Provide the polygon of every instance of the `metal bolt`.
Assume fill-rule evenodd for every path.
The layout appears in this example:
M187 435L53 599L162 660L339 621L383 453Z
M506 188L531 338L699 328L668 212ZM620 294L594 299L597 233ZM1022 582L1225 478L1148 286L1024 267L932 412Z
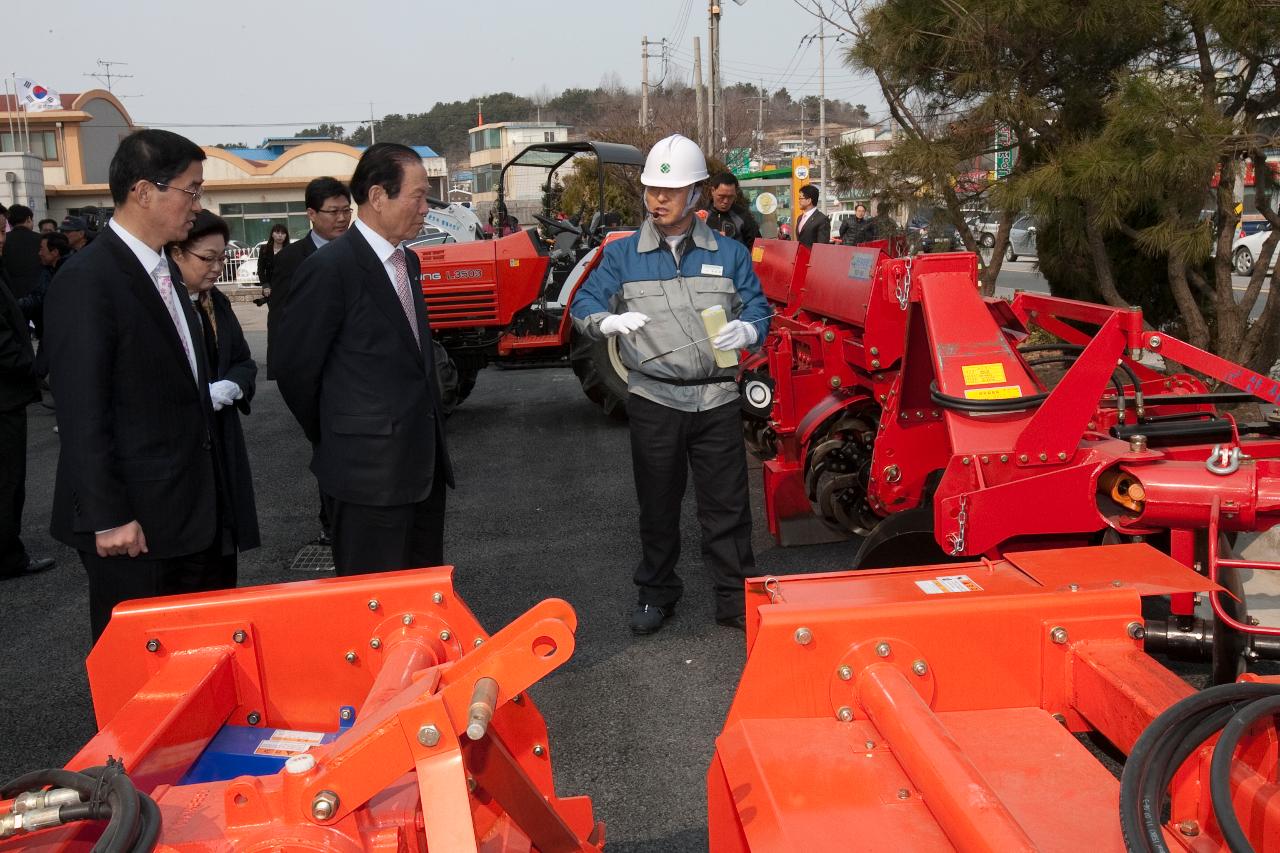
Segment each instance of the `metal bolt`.
M1039 459L1042 463L1043 462L1047 461L1048 458L1047 453L1043 452L1039 454Z
M466 780L467 788L469 793L473 793L477 790L478 784L473 776L467 775Z
M344 657L346 661L350 664L354 664L358 661L358 656L354 650L347 652Z
M1198 836L1200 832L1198 822L1194 820L1184 820L1178 824L1178 831L1185 836L1192 837Z
M441 738L441 734L438 728L432 724L421 726L417 733L417 739L422 746L429 747L433 747L437 745Z
M473 642L473 647L478 648L484 643L483 638L476 638Z
M1061 724L1065 726L1067 722L1065 715L1058 713L1053 713L1052 718Z
M989 464L989 457L984 455L981 459L982 464Z
M881 365L880 359L872 359L871 363L872 369L879 369Z
M916 411L915 416L918 419L923 419L924 415L923 411Z
M918 676L922 677L926 675L928 671L927 663L922 659L918 659L912 663L912 671Z
M1069 591L1074 592L1078 592L1080 588L1079 584L1075 583L1071 583L1068 587Z
M1000 457L1000 462L1003 463L1007 463L1009 460L1009 456L1006 454L1002 454Z
M966 456L967 457L962 457L962 464L968 467L971 463L971 458Z
M873 750L876 746L875 742L871 740L867 740L864 745L866 750Z
M900 419L906 419L910 416L904 411L899 414Z
M1123 584L1123 582L1119 580L1114 580L1111 582L1111 586L1117 588L1121 587Z
M853 714L852 709L847 706L843 706L838 709L837 714L838 719L843 722L851 722L853 719Z
M545 748L540 744L538 744L533 747L533 755L540 757L545 754Z
M317 794L312 803L311 810L314 819L321 821L329 820L338 811L339 797L334 791L324 790Z
M885 658L889 656L891 652L890 644L886 642L881 642L876 645L875 650L876 655L882 658Z
M1126 633L1131 639L1140 640L1145 639L1145 626L1140 622L1135 621L1130 623L1126 626Z
M260 713L256 711L252 711L247 715L246 720L250 726L257 726L261 719Z
M824 340L827 342L833 342L835 339L835 332L828 330L824 332Z
M813 639L811 629L802 626L795 630L794 637L796 643L803 646L811 643Z
M841 680L848 681L852 679L852 669L847 665L841 665L838 670L838 675Z
M1155 349L1160 347L1162 343L1161 337L1157 335L1154 335L1149 338L1148 343L1150 348Z
M380 638L375 637L371 639L369 644L371 648L376 650L381 648L382 644Z
M448 642L451 638L451 633L447 630L443 630L439 633L439 637L442 642Z
M354 713L352 709L348 707L343 707L340 712L340 718L344 721L350 721Z
M910 798L910 791L904 788L898 790L897 795L898 799L905 800Z
M1130 451L1136 453L1145 452L1148 448L1148 440L1145 435L1135 434L1130 437Z
M158 639L152 638L147 641L146 646L147 651L153 653L157 652L160 647L160 643Z
M433 603L439 605L443 603L444 599L443 594L439 592L435 592L432 596Z
M871 355L875 356L879 355L879 351L877 347L873 346L870 350Z
M242 644L246 642L247 638L247 633L243 630L238 630L233 633L233 641L238 644Z
M901 478L901 469L896 465L890 465L885 468L883 472L883 476L886 482L891 483L897 483Z
M830 379L830 386L833 388L838 388L842 385L840 377L836 376Z
M523 694L517 694L512 697L512 703L519 705L523 704Z
M1088 430L1092 431L1097 429L1096 423L1091 421L1087 425Z
M1059 461L1065 461L1067 458L1067 454L1064 452L1060 452L1056 455Z
M380 606L379 600L375 599L370 599L367 604L369 610L374 611L378 610Z
M1260 619L1255 616L1248 616L1247 619L1248 624L1252 626L1256 626L1260 625Z
M1063 644L1067 642L1068 637L1068 633L1066 629L1061 627L1056 627L1051 630L1050 637L1053 643L1058 644Z
M407 626L413 624L414 618L413 614L405 614L402 619L402 623Z
M1029 462L1029 456L1026 454L1019 454L1019 462L1024 463Z

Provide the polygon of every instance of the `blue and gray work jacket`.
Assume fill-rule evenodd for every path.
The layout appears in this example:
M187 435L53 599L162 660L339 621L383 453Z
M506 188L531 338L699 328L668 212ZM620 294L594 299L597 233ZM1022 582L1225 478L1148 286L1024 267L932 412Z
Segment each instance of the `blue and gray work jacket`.
M674 252L651 219L647 219L635 234L604 246L602 261L576 293L569 310L578 331L595 339L603 337L598 324L608 315L639 311L651 320L636 332L618 336L619 355L628 372L628 391L652 401L681 411L702 411L730 403L740 396L734 378L738 368L717 368L710 340L641 364L646 359L707 337L700 311L716 305L723 307L727 319L752 322L757 332L756 349L764 340L769 327L770 308L753 268L748 250L735 240L719 237L697 216L692 228ZM712 379L724 380L704 385L698 382Z

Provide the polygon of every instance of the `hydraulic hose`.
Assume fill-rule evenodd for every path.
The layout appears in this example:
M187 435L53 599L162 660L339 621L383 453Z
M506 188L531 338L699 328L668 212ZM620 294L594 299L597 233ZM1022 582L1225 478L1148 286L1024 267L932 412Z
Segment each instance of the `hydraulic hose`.
M0 787L0 797L9 798L51 788L74 792L80 801L65 802L44 808L35 807L22 811L15 801L13 814L3 816L8 822L1 824L0 838L30 831L82 821L107 821L107 826L91 853L149 853L155 848L161 825L160 811L150 796L137 790L125 772L122 762L110 758L105 766L89 768L81 772L51 769L27 773Z
M960 411L984 413L999 413L1020 411L1040 405L1048 396L1048 392L1002 400L973 400L944 394L939 391L936 382L930 382L930 399L940 407Z
M1176 703L1153 720L1134 745L1122 773L1120 795L1121 826L1127 849L1133 851L1163 853L1169 849L1164 841L1161 818L1168 787L1176 771L1196 749L1225 726L1229 727L1242 712L1280 697L1280 687L1266 684L1238 683L1212 687ZM1226 810L1221 807L1215 790L1213 805L1220 826L1231 814L1229 789L1226 784L1231 762L1232 744L1227 750L1222 771ZM1264 707L1239 726L1238 732L1243 732L1251 722L1269 711ZM1253 850L1245 839L1242 846L1229 846L1233 853ZM1244 839L1241 831L1237 840ZM1214 762L1219 760L1215 751Z
M1251 725L1264 716L1280 714L1280 685L1275 685L1269 698L1255 700L1234 715L1226 725L1214 751L1210 767L1211 799L1215 816L1229 850L1233 853L1252 853L1253 848L1244 833L1232 801L1230 783L1230 777L1235 749L1242 735Z

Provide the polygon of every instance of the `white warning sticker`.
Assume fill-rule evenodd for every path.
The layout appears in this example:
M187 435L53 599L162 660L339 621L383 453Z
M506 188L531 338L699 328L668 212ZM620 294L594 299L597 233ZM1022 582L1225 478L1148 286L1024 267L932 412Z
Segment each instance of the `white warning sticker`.
M292 755L305 753L315 745L314 743L299 741L272 739L263 739L254 750L254 755L263 755L287 757Z
M915 581L916 585L926 594L963 593L977 591L982 591L982 587L966 575L957 575L955 576L941 576L931 580Z
M271 737L275 739L308 742L315 744L321 743L324 737L323 733L277 729L272 732Z

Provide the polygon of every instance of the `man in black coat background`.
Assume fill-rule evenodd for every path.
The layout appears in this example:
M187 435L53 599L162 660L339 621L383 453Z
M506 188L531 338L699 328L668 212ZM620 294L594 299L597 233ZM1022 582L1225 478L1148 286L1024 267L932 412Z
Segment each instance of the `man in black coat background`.
M306 187L304 197L311 228L307 235L286 245L275 259L271 288L264 294L268 299L268 336L267 379L275 379L272 354L272 341L276 339L276 331L285 312L285 305L297 270L316 250L345 233L350 226L352 211L350 190L343 184L330 176L313 179ZM317 542L322 545L332 545L330 501L321 490L319 497L318 519L322 528Z
M221 572L218 465L211 437L213 420L205 359L199 357L201 328L180 281L174 281L163 246L185 239L201 204L204 152L188 139L164 130L137 130L122 141L111 162L108 177L116 214L98 238L67 261L45 299L45 344L48 348L52 381L59 391L57 414L61 442L51 519L51 535L78 550L88 575L91 627L95 641L105 627L115 604L129 599L220 588Z
M30 207L16 204L8 209L8 219L12 227L0 256L3 260L3 269L13 296L20 299L35 290L43 278L43 266L40 259L40 235L33 230L34 214Z
M10 578L46 570L55 566L52 559L31 559L21 539L22 518L24 505L27 450L27 405L39 398L32 345L27 321L8 286L4 272L0 269L0 578ZM6 234L0 229L0 251L6 245Z
M704 209L708 226L719 234L738 241L750 249L760 234L759 226L745 201L741 197L738 178L730 172L723 172L712 176L709 185L709 202Z
M365 151L352 176L351 192L359 213L355 226L308 258L295 275L277 337L273 358L279 390L313 446L312 469L323 493L333 499L333 559L338 575L441 565L446 487L453 485L425 304L420 287L418 258L397 244L418 234L427 210L427 176L419 155L404 145L379 142Z

